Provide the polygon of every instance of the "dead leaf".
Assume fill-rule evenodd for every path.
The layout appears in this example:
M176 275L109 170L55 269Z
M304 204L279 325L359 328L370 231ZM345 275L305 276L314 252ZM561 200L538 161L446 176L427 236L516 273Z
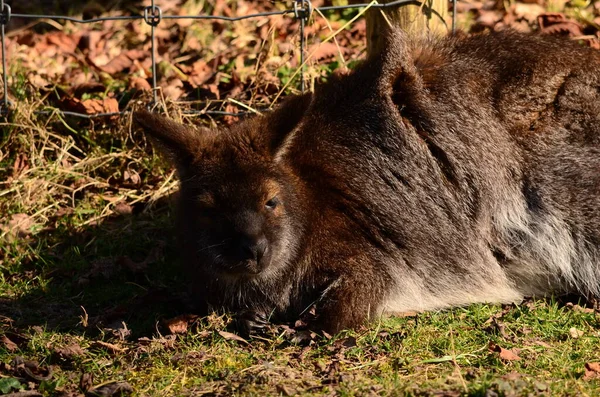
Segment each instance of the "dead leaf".
M115 98L89 99L82 101L76 98L65 98L60 101L60 107L64 110L86 114L109 113L115 113L119 111L118 103Z
M585 369L584 380L599 379L600 379L600 362L593 362L589 363L585 363Z
M58 47L62 51L70 53L73 53L77 47L77 44L80 38L76 35L70 35L63 32L52 32L46 35L47 43Z
M115 74L123 71L130 68L134 63L134 61L148 56L149 55L146 51L133 49L135 50L129 50L121 53L116 57L112 59L105 64L101 64L102 60L100 58L90 59L90 62L103 71L110 74Z
M125 182L129 181L133 186L139 186L141 183L141 178L139 174L134 170L125 170L123 176L123 181Z
M85 355L85 351L81 347L79 344L73 344L63 347L56 347L52 350L61 358L70 360L76 357Z
M129 87L137 90L146 91L150 91L152 88L150 84L146 79L138 77L131 77L129 81Z
M133 393L133 388L129 383L122 381L118 382L111 382L99 385L87 391L85 395L87 397L101 397L124 396Z
M542 13L536 18L540 27L540 31L545 34L566 34L571 37L575 37L583 35L583 28L577 21L569 19L563 13Z
M84 391L85 392L89 390L93 385L93 374L84 372L85 373L82 373L80 378L79 385L80 389Z
M131 215L133 212L133 207L130 205L124 202L119 202L114 206L113 210L116 214L121 215Z
M126 340L131 334L131 330L127 326L126 321L118 320L111 323L103 329L109 332L116 338L121 341Z
M553 347L549 344L545 342L541 341L535 341L534 344L547 348L551 348Z
M317 61L322 60L335 58L337 56L341 53L342 55L346 53L346 49L342 47L338 47L335 43L331 42L326 42L324 43L319 43L309 47L308 52L310 54L312 54L312 58Z
M30 234L31 234L30 229L34 223L33 218L28 215L23 213L13 214L10 219L6 225L0 227L1 229L15 237L25 237Z
M224 339L228 340L232 340L240 342L247 344L249 344L250 343L243 338L235 334L225 331L220 331L218 332Z
M279 384L275 386L277 391L280 395L288 396L292 396L297 394L297 393L291 390L286 386L284 385Z
M163 93L164 91L165 96L173 100L178 100L184 93L183 89L184 85L182 81L178 78L174 78L169 81L167 86L163 88Z
M117 345L110 343L102 341L94 341L93 346L101 349L109 351L109 352L114 354L119 353L124 353L129 349L126 347L121 347Z
M507 361L517 361L522 359L516 354L516 353L511 350L503 348L493 342L489 342L489 350L493 352L499 353L499 356L502 360Z
M36 361L25 360L19 356L15 356L11 362L11 366L18 370L21 375L27 377L36 382L48 381L48 380L52 379L53 375L51 367L41 367Z
M18 349L18 348L17 344L10 340L6 335L2 335L2 336L0 339L0 340L4 346L8 351L12 352Z
M197 315L189 314L184 314L168 320L164 320L164 324L169 330L171 334L185 334L188 330L188 326L194 322L198 317Z
M539 15L545 13L545 8L537 3L533 3L525 4L526 3L515 2L513 10L514 14L519 18L523 18L529 22L529 23L533 23L537 19Z
M194 89L206 83L214 74L213 70L204 60L200 60L195 62L192 66L192 70L188 77L188 81Z
M29 163L27 155L23 153L16 155L15 161L13 165L13 169L12 176L14 178L18 177L20 174L29 169Z
M573 327L571 329L570 327L569 333L573 339L576 339L584 335L584 332Z

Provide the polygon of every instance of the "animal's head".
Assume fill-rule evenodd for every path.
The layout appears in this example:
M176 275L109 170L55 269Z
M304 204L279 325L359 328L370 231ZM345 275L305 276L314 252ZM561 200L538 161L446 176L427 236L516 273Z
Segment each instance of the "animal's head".
M302 195L298 183L288 167L283 164L282 154L310 101L310 96L292 97L271 114L250 119L228 129L192 128L145 111L135 112L134 118L177 167L181 183L180 217L187 251L192 253L194 264L216 277L230 279L267 277L285 267L292 257L301 234Z

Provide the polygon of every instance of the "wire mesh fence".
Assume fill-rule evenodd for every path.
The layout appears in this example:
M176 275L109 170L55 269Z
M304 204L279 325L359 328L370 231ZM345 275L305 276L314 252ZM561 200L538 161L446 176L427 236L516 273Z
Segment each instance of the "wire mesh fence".
M151 76L152 101L148 106L158 103L158 92L160 88L157 82L157 46L156 29L162 21L167 20L221 21L234 22L245 20L268 18L275 16L289 16L299 21L299 49L300 57L299 68L294 75L299 74L299 89L304 92L306 88L306 54L307 40L305 32L305 28L315 10L322 12L340 12L345 10L372 9L378 9L383 10L409 4L423 7L425 3L415 0L398 0L385 3L379 3L375 0L369 3L342 5L324 6L314 8L310 0L293 0L293 8L255 13L237 16L211 15L164 15L160 6L156 4L158 0L151 0L151 5L144 7L138 15L97 17L86 19L63 15L59 15L28 13L13 13L8 2L4 0L0 0L0 40L2 60L2 72L3 92L0 101L0 114L5 116L19 103L12 103L7 95L10 91L8 65L10 61L6 55L6 27L12 18L19 18L32 20L39 19L47 19L57 21L68 21L79 24L92 24L107 21L139 21L150 26L151 54ZM112 112L100 112L91 114L56 109L52 110L37 110L36 114L48 114L58 112L64 115L85 118L91 118L117 116L126 113L126 111ZM199 111L189 110L190 113L213 115L242 115L247 112L234 113L216 110L205 110ZM456 30L456 0L450 0L452 7L452 13L451 32Z

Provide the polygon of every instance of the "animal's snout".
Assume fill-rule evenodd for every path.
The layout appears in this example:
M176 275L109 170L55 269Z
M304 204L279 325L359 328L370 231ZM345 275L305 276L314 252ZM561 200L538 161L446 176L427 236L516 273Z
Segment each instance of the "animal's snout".
M251 260L255 261L259 263L266 253L268 249L268 242L266 237L262 236L257 238L245 237L240 238L240 245L239 247L242 260Z

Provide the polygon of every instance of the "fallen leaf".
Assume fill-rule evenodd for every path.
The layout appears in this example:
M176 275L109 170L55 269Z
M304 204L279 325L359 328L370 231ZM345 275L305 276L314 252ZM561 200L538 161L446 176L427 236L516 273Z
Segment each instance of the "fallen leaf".
M221 331L217 332L225 339L228 340L233 340L247 344L250 343L243 338L235 334L225 331Z
M541 341L535 341L534 344L547 348L551 348L553 347L549 344L545 342Z
M584 332L573 327L571 329L570 327L569 333L573 339L576 339L584 335Z
M569 19L563 13L543 13L537 16L537 20L540 27L540 31L545 34L567 34L571 37L575 37L583 35L583 28L577 21Z
M342 55L346 53L346 49L342 47L338 47L335 43L331 42L327 42L323 43L319 43L309 47L308 52L310 55L311 53L314 60L322 60L334 58L341 53Z
M185 334L188 330L188 326L196 320L198 316L191 314L184 314L186 315L181 315L171 319L164 320L164 324L169 330L171 334Z
M545 13L545 8L537 3L531 3L527 4L518 2L515 2L514 7L514 11L515 15L519 18L523 18L530 23L535 22L539 15Z
M291 390L286 386L284 385L279 384L275 386L277 391L280 395L288 396L292 396L297 394L297 393Z
M92 345L92 346L103 349L103 350L107 350L111 353L115 354L116 353L122 353L127 352L128 348L119 346L114 344L102 341L95 341Z
M596 379L600 379L600 362L592 362L590 363L586 363L585 366L585 373L584 378L585 380Z
M2 335L2 336L0 339L5 348L9 351L12 352L18 349L18 348L17 344L10 340L6 335Z
M99 385L87 391L85 394L86 397L100 397L123 396L133 393L133 388L129 383L122 381L118 382L112 382Z
M214 74L213 70L204 60L200 60L195 62L192 66L192 71L188 77L188 81L193 88L197 88L207 82Z
M93 385L93 374L85 372L84 371L81 375L79 383L79 388L85 392L89 390Z
M72 359L78 356L81 356L85 354L85 351L77 344L72 344L67 346L58 348L59 347L53 348L54 352L64 359Z
M138 77L131 77L129 81L129 87L135 89L143 91L150 91L152 88L150 84L146 79Z
M134 61L145 57L149 55L146 51L140 50L130 50L120 53L119 55L109 61L105 64L101 64L102 62L99 57L94 60L90 59L90 62L103 71L110 74L115 74L123 71L130 68L134 63Z
M109 113L115 113L119 111L118 102L115 98L91 99L84 100L82 101L76 98L65 98L60 101L61 109L74 112L86 114Z
M131 215L133 212L133 207L130 205L124 202L119 202L114 206L113 210L116 214L121 215Z
M489 350L493 352L499 353L499 356L502 360L507 361L514 361L521 360L521 359L516 353L511 350L503 348L493 342L489 342Z
M28 215L23 213L13 214L7 224L1 228L13 236L20 237L24 237L30 234L30 228L34 223L33 218Z

